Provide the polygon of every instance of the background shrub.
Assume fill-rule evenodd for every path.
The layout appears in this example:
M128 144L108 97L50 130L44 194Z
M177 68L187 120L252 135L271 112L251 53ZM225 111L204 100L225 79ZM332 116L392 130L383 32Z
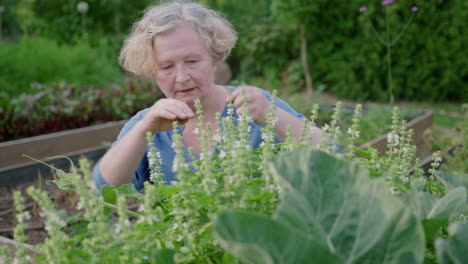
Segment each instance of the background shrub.
M124 79L117 63L106 56L106 52L101 52L101 47L91 48L86 42L79 42L73 46L64 44L60 45L53 40L39 37L31 39L23 39L19 44L7 43L0 44L0 89L10 95L15 95L24 92L33 91L31 87L31 83L51 83L64 81L82 86L87 85L103 85L115 82L121 83Z
M317 0L312 1L296 0L281 1L277 0L199 0L224 14L234 25L240 36L239 44L227 61L233 69L236 81L250 83L267 88L287 89L291 92L299 91L305 87L300 55L299 23L305 24L308 47L308 63L315 88L319 87L340 97L350 99L388 101L387 82L386 48L378 42L366 20L358 11L361 6L368 6L368 14L381 35L385 33L385 10L380 0L337 1ZM392 48L393 93L396 99L418 101L449 101L466 102L468 98L465 85L468 80L468 64L463 48L468 46L468 35L466 31L467 4L464 0L396 1L390 6L391 37L395 37L411 16L411 6L419 6L419 11L403 36ZM76 11L77 0L1 0L6 9L2 16L2 26L5 38L10 41L28 37L40 36L53 39L60 43L74 44L85 38L91 47L107 47L99 51L114 63L123 39L130 29L132 24L147 6L158 1L88 0L89 10L85 17ZM5 61L3 55L0 60Z
M411 6L419 6L419 11L403 36L392 48L393 87L395 98L416 101L468 101L466 86L468 79L468 63L462 47L468 46L468 40L465 23L468 13L467 2L463 0L440 0L428 1L416 0L414 1L395 1L390 7L391 37L395 37L411 16ZM306 2L302 4L321 12L311 12L307 19L302 19L306 23L308 47L308 58L310 70L315 86L325 85L327 91L344 98L363 100L388 101L387 84L386 48L379 43L365 19L358 11L361 6L367 6L370 17L380 34L385 34L385 13L380 1L361 0L357 1L337 1L316 0L312 3ZM282 87L289 79L296 80L301 75L302 67L291 73L291 65L296 64L300 55L299 30L295 21L282 18L288 10L281 7L292 5L291 1L264 1L276 3L278 7L263 14L270 19L256 17L252 24L237 25L241 33L239 45L233 56L239 56L242 72L242 79L247 81L257 78L259 74L266 78L283 78ZM257 28L273 28L276 23L289 30L271 32ZM233 10L223 9L226 15L231 19ZM288 83L297 89L301 82ZM255 49L249 48L256 43L260 43ZM269 69L268 74L257 69ZM251 68L252 60L256 66ZM274 75L270 70L277 70Z

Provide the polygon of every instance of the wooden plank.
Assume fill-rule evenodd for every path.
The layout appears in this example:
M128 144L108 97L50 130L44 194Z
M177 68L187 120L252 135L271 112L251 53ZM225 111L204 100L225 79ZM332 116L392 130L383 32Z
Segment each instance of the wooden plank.
M60 132L47 134L33 137L0 143L0 170L5 170L5 168L10 168L27 165L31 164L31 160L21 155L25 154L42 160L48 157L57 156L64 156L68 154L79 153L86 149L94 150L103 147L103 142L113 142L126 121L126 120L97 125L83 128L68 130Z
M49 167L41 163L31 160L27 165L21 164L16 166L12 166L0 169L0 187L13 187L23 183L30 183L39 178L40 173L42 180L48 180L53 179L55 172ZM42 160L57 169L69 172L71 164L70 161L71 160L76 167L80 158L86 158L93 163L98 161L105 153L106 149L102 148L99 148L93 151L89 149L83 150L79 153L68 153L63 155L70 159L60 158Z

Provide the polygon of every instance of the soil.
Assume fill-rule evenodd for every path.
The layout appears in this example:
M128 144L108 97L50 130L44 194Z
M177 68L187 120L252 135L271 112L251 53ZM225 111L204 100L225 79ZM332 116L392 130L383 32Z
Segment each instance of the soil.
M78 195L73 191L66 191L58 189L56 185L53 183L46 184L45 180L41 181L37 180L35 182L19 185L14 188L0 187L0 236L13 239L13 231L16 225L15 210L13 196L13 192L16 190L21 191L25 200L26 210L30 212L32 218L26 222L27 227L25 232L28 238L26 243L31 245L42 243L48 236L48 235L44 228L44 219L39 216L40 210L38 205L26 192L27 188L32 185L47 192L52 201L57 209L65 209L70 216L77 211L76 206L79 199Z
M27 226L25 233L27 236L26 244L33 245L43 243L46 238L48 238L48 234L44 227L44 218L40 216L41 209L37 203L27 194L26 189L31 185L48 193L48 195L57 210L61 209L66 211L68 216L71 216L78 211L77 206L79 200L79 196L75 191L59 189L53 182L47 183L47 180L36 180L33 182L19 185L13 188L0 187L0 238L3 237L14 240L13 234L16 223L15 213L16 213L13 196L13 192L17 190L21 192L25 198L25 202L26 210L30 212L31 218L26 222ZM131 210L135 210L142 204L135 198L127 198L127 208ZM114 220L116 220L117 213L114 209ZM134 220L132 217L130 221ZM0 240L0 247L2 244Z

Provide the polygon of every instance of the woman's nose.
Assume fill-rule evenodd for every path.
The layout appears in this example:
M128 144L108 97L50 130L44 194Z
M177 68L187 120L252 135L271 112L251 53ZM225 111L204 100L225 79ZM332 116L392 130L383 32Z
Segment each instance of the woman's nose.
M179 66L178 68L177 66L176 78L176 82L182 83L185 82L190 79L190 77L187 71L184 66Z

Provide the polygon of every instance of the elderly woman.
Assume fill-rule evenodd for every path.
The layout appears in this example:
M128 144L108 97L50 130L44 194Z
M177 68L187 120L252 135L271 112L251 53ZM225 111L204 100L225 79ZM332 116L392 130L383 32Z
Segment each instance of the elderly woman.
M174 173L171 169L175 154L172 148L172 123L177 120L182 127L182 141L186 148L191 147L195 156L200 153L199 135L194 133L198 120L195 116L194 100L198 99L203 107L204 122L210 122L213 128L217 127L214 113L218 112L227 117L227 105L228 88L232 93L229 99L236 108L236 116L242 112L242 108L246 106L252 120L250 141L255 149L262 142L260 129L266 122L266 116L270 109L271 94L261 89L249 86L233 87L226 87L214 84L214 76L218 65L229 55L237 40L237 36L230 23L217 13L198 3L184 2L169 2L148 8L144 14L143 18L134 25L133 31L126 41L120 55L120 63L127 71L154 79L166 97L157 101L152 107L141 111L128 121L110 150L105 154L94 170L94 178L99 188L103 183L117 186L132 182L137 189L142 189L150 174L147 157L147 143L145 135L148 131L154 134L154 144L161 154L163 178L168 182L174 180ZM276 114L278 121L274 130L279 140L285 139L287 126L291 126L292 135L299 136L304 117L279 98L276 102ZM312 143L319 143L319 132L316 137ZM240 93L243 88L247 104Z

